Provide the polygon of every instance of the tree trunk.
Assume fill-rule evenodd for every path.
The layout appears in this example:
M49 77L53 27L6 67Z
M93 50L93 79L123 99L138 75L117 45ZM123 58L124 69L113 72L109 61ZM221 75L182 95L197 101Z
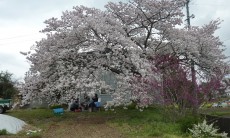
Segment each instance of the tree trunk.
M198 98L196 88L196 77L195 64L193 60L191 60L191 69L192 83L192 90L191 90L194 100L192 108L193 106L193 113L196 114L197 114L198 110Z

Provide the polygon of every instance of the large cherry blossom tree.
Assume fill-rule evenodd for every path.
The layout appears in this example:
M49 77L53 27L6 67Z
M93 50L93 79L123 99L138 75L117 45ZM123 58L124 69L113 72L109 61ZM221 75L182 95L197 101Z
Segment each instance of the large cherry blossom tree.
M197 66L197 71L204 76L212 73L216 69L226 65L223 61L224 57L222 47L223 45L218 38L213 35L218 26L220 21L213 21L209 24L202 27L193 27L189 30L185 28L177 28L183 24L183 14L182 9L186 0L133 0L127 3L120 2L116 3L108 2L104 11L98 9L81 6L74 7L72 11L65 11L60 19L56 18L51 18L45 21L46 27L41 31L48 36L35 44L33 51L26 53L28 61L31 63L31 67L26 76L24 85L21 92L23 96L23 104L29 103L34 97L46 98L50 103L61 102L65 103L73 97L77 96L81 93L86 93L91 94L103 88L110 89L110 86L100 78L101 74L106 71L112 72L116 77L117 85L113 97L117 104L122 104L131 99L141 99L137 95L142 96L134 91L132 82L134 77L145 77L156 80L156 83L162 84L162 72L152 71L163 63L152 60L157 56L166 55L171 55L179 59L179 66L189 67L191 59L194 60ZM145 98L154 94L150 92L144 94ZM142 102L150 105L155 100L149 99L149 102ZM159 93L158 87L152 92ZM147 101L143 97L141 101Z

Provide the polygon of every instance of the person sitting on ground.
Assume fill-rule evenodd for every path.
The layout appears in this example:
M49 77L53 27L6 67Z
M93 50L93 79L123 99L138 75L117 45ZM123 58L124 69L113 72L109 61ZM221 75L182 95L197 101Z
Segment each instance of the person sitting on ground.
M93 111L93 108L96 107L95 102L98 102L98 95L96 93L93 98L92 96L92 100L90 104L89 105L89 111Z
M79 98L76 99L78 100L76 100L72 103L70 107L70 111L75 111L79 109Z

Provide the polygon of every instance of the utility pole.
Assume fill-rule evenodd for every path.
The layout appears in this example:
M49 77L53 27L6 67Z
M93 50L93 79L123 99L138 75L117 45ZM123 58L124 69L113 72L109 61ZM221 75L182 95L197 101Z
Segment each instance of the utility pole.
M187 17L186 21L187 20L188 29L190 29L190 17L189 8L189 4L190 0L186 0L186 7Z
M196 74L195 67L195 63L193 59L191 59L191 68L192 84L192 95L193 95L195 99L194 102L195 100L193 111L195 113L197 113L198 105L198 99L196 89ZM189 6L190 0L186 0L186 7L187 17L186 21L187 19L188 30L190 30L190 25L191 27L190 23L190 19L191 17L189 11Z

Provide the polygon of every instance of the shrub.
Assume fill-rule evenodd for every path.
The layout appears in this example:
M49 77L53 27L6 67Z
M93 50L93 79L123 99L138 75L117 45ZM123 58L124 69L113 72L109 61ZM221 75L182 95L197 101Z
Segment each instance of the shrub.
M211 108L213 104L214 103L205 103L200 107L203 108Z
M61 108L68 109L68 104L54 104L49 106L50 109ZM40 107L40 109L41 109L41 108Z
M189 131L193 134L191 135L195 138L213 138L211 137L220 138L227 138L227 133L223 132L225 133L218 133L218 129L214 128L213 125L214 125L213 123L209 125L207 123L205 119L203 122L204 123L198 123L197 125L195 124L192 129L189 129Z
M197 124L200 120L201 119L197 116L194 116L188 115L184 117L177 122L180 124L180 128L183 133L187 133L188 132L188 128L192 128L194 124Z
M125 106L129 109L136 109L137 105L137 103L132 101L128 106Z
M62 108L62 105L58 104L53 104L55 105L50 105L50 109L61 108Z
M0 135L7 135L7 130L6 129L2 129L1 131L0 129Z

